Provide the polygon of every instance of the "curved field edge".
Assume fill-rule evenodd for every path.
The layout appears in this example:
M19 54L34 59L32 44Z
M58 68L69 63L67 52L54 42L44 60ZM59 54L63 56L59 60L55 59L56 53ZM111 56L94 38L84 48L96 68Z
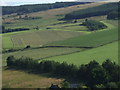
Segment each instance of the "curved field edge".
M93 32L90 34L80 36L76 37L61 41L57 41L52 43L47 44L49 47L49 45L52 46L73 46L88 47L96 47L106 44L110 43L114 41L117 41L118 39L118 27L116 27L111 24L107 23L103 21L101 21L109 27L106 29L101 30Z
M109 44L99 47L88 50L83 51L78 53L75 53L67 55L53 57L44 59L42 60L53 60L59 62L66 62L70 64L74 64L80 66L78 65L85 64L86 64L92 60L95 60L99 62L100 63L104 62L106 59L109 59L116 62L117 64L118 62L118 42L114 42L110 44Z

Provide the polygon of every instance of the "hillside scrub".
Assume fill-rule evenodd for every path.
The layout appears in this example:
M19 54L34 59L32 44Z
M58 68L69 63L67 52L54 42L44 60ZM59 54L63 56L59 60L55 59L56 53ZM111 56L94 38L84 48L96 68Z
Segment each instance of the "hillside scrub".
M7 66L11 68L16 68L24 70L30 70L35 71L39 73L51 73L58 76L70 77L71 78L76 79L83 82L90 87L92 87L96 85L104 84L105 85L110 82L119 82L119 79L118 79L120 71L120 66L118 66L115 62L111 62L109 59L103 62L101 66L98 62L94 61L96 60L90 62L87 64L82 65L78 68L77 66L72 64L68 64L65 62L61 63L53 61L43 61L39 62L30 58L23 57L19 58L15 58L14 56L9 56L7 59Z
M82 23L82 25L87 26L88 30L89 28L89 31L91 31L99 30L107 28L107 26L101 22L92 20L88 20Z

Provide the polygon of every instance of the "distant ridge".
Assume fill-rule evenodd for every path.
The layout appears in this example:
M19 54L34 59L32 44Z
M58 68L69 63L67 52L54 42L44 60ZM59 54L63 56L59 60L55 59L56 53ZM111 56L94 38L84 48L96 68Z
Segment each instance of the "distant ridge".
M56 2L56 3L42 4L38 4L28 5L14 6L3 6L2 11L3 11L3 15L15 13L22 14L26 13L30 13L34 12L43 11L51 9L59 8L72 6L82 4L86 4L91 2Z

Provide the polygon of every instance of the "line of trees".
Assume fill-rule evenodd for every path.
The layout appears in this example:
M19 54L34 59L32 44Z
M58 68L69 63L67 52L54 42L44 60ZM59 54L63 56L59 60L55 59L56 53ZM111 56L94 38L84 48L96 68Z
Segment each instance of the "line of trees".
M43 17L33 17L26 15L24 17L21 15L19 15L19 19L28 20L32 20L41 19Z
M64 18L62 19L66 20L77 19L87 18L89 17L98 16L107 15L109 12L114 11L118 11L119 5L119 3L117 2L113 3L110 3L98 6L90 8L85 9L72 12L73 13L66 14Z
M86 21L81 24L88 27L86 28L90 29L88 30L91 31L99 30L107 28L107 26L101 22L93 20L86 20Z
M116 83L120 81L119 79L120 67L120 66L115 63L116 62L111 62L110 60L106 60L106 61L101 64L103 65L101 65L97 62L95 60L88 63L89 64L84 64L79 67L76 67L78 66L72 64L68 64L65 62L61 63L53 61L37 61L30 58L23 57L19 58L18 59L13 56L9 56L7 59L7 66L13 68L23 69L35 71L39 73L51 73L55 75L64 77L68 77L78 80L83 83L90 87L92 87L96 85L100 86L101 84L103 85L107 85L107 83L114 82Z
M2 12L3 10L3 15L8 14L16 13L21 14L35 12L46 10L57 8L59 8L71 6L76 5L90 3L88 2L55 2L57 3L46 4L42 4L28 5L14 6L3 6L2 10L3 8Z
M6 33L13 32L22 31L31 30L28 28L21 28L9 29L5 29L5 26L2 26L2 32L0 33Z

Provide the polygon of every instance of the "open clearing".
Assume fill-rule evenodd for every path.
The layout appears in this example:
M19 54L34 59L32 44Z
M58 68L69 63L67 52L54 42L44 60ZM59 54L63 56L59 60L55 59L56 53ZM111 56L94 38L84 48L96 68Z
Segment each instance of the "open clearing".
M64 79L55 78L51 78L41 74L41 75L32 74L27 72L16 70L3 70L3 74L2 72L3 76L3 82L2 80L3 84L3 88L43 88L50 87L51 84L56 84L60 85Z
M68 54L70 55L57 56L49 58L45 58L44 60L53 60L59 62L66 62L72 64L78 65L78 66L82 64L86 64L92 60L95 60L99 62L100 63L104 62L106 59L109 59L116 62L117 64L118 62L118 42L114 42L114 43L109 44L96 48L92 48L94 49L86 50L78 53Z

